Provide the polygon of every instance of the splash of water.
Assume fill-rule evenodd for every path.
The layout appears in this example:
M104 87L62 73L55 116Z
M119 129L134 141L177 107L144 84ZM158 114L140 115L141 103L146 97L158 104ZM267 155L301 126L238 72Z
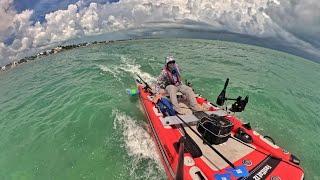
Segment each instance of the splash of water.
M142 77L145 81L151 83L156 81L156 78L146 72L144 72L140 69L141 67L140 65L136 63L134 59L131 59L124 56L121 56L121 63L119 66L118 64L114 65L107 66L105 65L98 65L99 68L103 71L110 74L119 81L120 81L120 77L122 73L128 73L134 78L135 78L137 74Z
M113 129L119 129L122 133L123 139L128 155L133 158L133 162L130 162L128 169L131 176L135 176L138 170L138 167L141 167L141 164L145 163L146 167L143 171L142 177L150 179L158 179L157 173L163 173L164 171L162 167L160 159L156 151L156 147L153 141L151 136L148 132L143 126L138 124L136 120L122 112L116 109L112 109L112 115L115 116L113 124Z

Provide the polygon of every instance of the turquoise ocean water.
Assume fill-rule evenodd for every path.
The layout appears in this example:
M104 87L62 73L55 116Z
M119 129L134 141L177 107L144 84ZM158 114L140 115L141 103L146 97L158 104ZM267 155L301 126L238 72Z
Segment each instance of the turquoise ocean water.
M174 55L180 66L184 78L192 82L196 91L214 102L222 87L226 78L230 78L228 93L230 97L250 95L249 103L245 111L237 116L245 121L249 121L259 133L273 137L278 145L284 147L301 159L307 179L320 179L320 171L318 167L320 156L320 140L319 136L320 122L320 65L292 55L259 47L220 41L181 39L152 39L148 40L133 40L92 46L71 50L37 59L0 74L0 179L10 180L57 179L166 179L164 172L148 129L147 124L136 97L127 97L125 89L135 87L134 72L150 81L154 80L162 68L165 56L169 54Z

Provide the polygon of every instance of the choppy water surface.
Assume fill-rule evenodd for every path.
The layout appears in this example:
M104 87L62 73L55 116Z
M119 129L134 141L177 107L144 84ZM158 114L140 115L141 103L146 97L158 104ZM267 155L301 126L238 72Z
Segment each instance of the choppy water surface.
M222 88L226 77L230 78L228 93L230 97L249 95L250 99L245 112L238 116L250 122L254 128L262 134L272 136L279 145L285 148L300 158L308 179L320 179L320 174L317 167L320 159L320 141L318 135L320 124L320 70L320 65L295 56L254 46L216 41L181 39L160 39L156 40L138 40L99 45L76 49L48 56L22 65L9 71L0 73L0 179L166 179L164 171L158 157L143 114L141 113L137 99L128 97L125 92L125 88L134 88L134 72L149 80L154 79L159 73L164 62L164 57L169 54L174 55L181 68L184 78L192 82L197 92L213 101Z

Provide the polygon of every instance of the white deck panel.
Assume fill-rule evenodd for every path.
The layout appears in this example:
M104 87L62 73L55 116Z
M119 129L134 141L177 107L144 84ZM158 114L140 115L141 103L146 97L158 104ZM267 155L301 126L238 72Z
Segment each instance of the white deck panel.
M168 116L162 119L161 120L161 121L164 126L180 124L184 124L183 123L177 116ZM195 116L191 114L192 115L179 115L179 117L183 119L186 123L196 122L200 120Z
M255 150L231 138L229 138L226 142L218 145L211 145L229 160L229 161L233 163ZM185 128L187 132L190 136L197 144L201 150L203 154L204 155L200 158L206 162L213 170L217 170L225 168L229 165L216 153L211 149L208 145L204 144L202 140L188 128ZM193 129L197 131L196 126L192 126ZM251 145L249 146L253 147L255 146Z

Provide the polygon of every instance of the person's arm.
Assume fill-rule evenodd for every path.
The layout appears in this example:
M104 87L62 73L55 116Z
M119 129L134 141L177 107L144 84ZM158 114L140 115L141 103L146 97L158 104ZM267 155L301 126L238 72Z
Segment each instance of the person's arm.
M167 79L166 75L164 71L163 70L157 79L156 86L155 85L156 94L160 94L159 93L161 89L165 89L166 83L166 79Z
M165 94L165 90L163 89L165 89L166 79L166 74L162 71L158 78L157 79L155 88L156 94L155 92L155 97L153 98L153 102L156 103L157 103L160 98L161 100L161 97Z
M179 81L180 84L184 84L183 81L181 74L181 70L178 64L177 65L176 63L175 68L178 73L180 82Z

